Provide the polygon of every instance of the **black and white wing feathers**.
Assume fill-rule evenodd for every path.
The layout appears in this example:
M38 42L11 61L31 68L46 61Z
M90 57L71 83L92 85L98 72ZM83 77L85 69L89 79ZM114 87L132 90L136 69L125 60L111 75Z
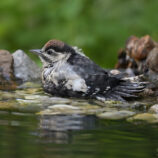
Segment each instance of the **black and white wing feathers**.
M107 99L124 100L123 98L136 97L135 93L141 92L144 88L145 87L140 84L142 83L133 83L130 81L124 80L119 77L115 76L112 76L106 71L96 64L91 60L87 57L79 54L72 54L68 60L68 63L72 66L74 71L82 78L84 79L87 86L89 88L86 95L95 98L103 100Z

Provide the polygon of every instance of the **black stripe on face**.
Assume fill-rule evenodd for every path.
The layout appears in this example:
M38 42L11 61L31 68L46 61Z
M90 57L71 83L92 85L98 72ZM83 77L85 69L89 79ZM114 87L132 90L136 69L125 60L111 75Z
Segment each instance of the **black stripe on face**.
M50 60L52 59L50 59L46 56L43 54L41 56L43 60L44 60L49 63L53 62Z

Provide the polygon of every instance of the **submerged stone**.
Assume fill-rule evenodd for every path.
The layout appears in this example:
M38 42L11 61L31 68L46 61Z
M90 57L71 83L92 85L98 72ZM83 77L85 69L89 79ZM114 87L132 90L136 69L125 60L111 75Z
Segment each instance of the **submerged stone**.
M98 117L104 119L117 120L126 118L134 115L135 113L135 112L124 110L120 110L122 111L111 111L102 113L97 115Z
M16 109L17 108L17 104L16 101L0 101L0 110L4 110L9 109L7 110Z
M158 104L154 104L156 105L151 106L149 110L149 112L158 114Z
M11 100L15 100L20 97L21 98L25 98L23 97L22 96L17 94L13 91L0 91L0 101L6 101Z
M77 105L79 106L75 106L68 104L70 105L66 104L55 104L51 106L49 106L44 110L38 113L38 114L43 115L56 115L63 114L61 115L66 114L66 115L69 114L82 114L87 115L92 114L96 114L98 110L100 110L101 107L92 105L84 106L80 105L82 106Z
M82 116L92 115L102 119L118 120L128 118L130 117L130 119L135 117L136 116L132 117L134 115L139 111L139 112L143 111L148 111L149 107L154 104L154 100L146 100L125 102L115 101L108 101L102 102L94 100L89 100L70 98L62 98L53 96L48 94L44 92L40 86L38 87L34 87L30 85L33 83L29 83L27 88L20 88L14 91L9 92L5 91L0 91L0 110L10 111L27 112L36 113L42 116L51 116L70 115L77 115L75 114ZM153 119L153 116L155 120L156 115L155 117L152 113L152 117Z
M61 104L71 104L72 100L67 98L63 98L50 96L45 94L42 98L41 96L41 100L44 104L48 105Z
M54 105L50 106L46 109L38 113L38 114L43 115L50 115L65 114L69 114L80 113L80 110L82 109L75 107L74 107L70 105L62 104L57 104L59 105Z
M41 83L29 82L25 82L23 83L16 88L21 89L35 88L41 88L42 87Z
M150 103L146 102L147 103L142 102L138 101L140 102L136 101L131 104L128 105L133 109L139 110L142 111L146 111L149 107L151 103L150 101Z
M144 113L140 113L142 114L138 114L133 117L127 119L127 121L131 122L135 122L142 121L149 123L158 123L158 114Z
M62 110L65 109L63 110L67 109L74 110L79 110L79 108L74 106L63 104L58 104L56 105L50 106L47 108L52 109L56 109L59 110L57 109Z

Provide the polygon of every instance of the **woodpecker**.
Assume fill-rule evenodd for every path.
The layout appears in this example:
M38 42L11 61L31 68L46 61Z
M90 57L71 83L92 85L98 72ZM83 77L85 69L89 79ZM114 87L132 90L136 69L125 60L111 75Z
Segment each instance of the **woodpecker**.
M118 75L113 75L108 72L104 69L99 66L86 56L82 51L82 50L77 47L73 47L61 41L53 39L49 41L44 45L42 49L34 49L29 51L37 54L41 60L43 64L42 77L42 81L43 87L46 92L56 96L64 97L83 98L92 99L96 99L101 101L110 100L117 100L124 101L126 98L137 97L136 93L141 92L144 88L143 84L136 82L131 82L130 80L126 80Z

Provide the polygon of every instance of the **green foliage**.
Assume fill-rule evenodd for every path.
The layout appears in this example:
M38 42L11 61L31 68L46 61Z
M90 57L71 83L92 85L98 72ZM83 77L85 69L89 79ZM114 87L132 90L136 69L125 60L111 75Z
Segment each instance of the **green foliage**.
M131 35L142 36L149 33L156 41L158 38L158 28L157 11L158 1L154 0L133 0L129 1L123 0L37 0L1 0L0 7L0 48L9 50L12 52L19 48L28 52L29 49L42 47L44 43L50 39L57 39L62 40L71 45L76 45L82 48L87 55L103 67L113 67L115 62L116 62L117 52L119 48L124 46L125 40Z

